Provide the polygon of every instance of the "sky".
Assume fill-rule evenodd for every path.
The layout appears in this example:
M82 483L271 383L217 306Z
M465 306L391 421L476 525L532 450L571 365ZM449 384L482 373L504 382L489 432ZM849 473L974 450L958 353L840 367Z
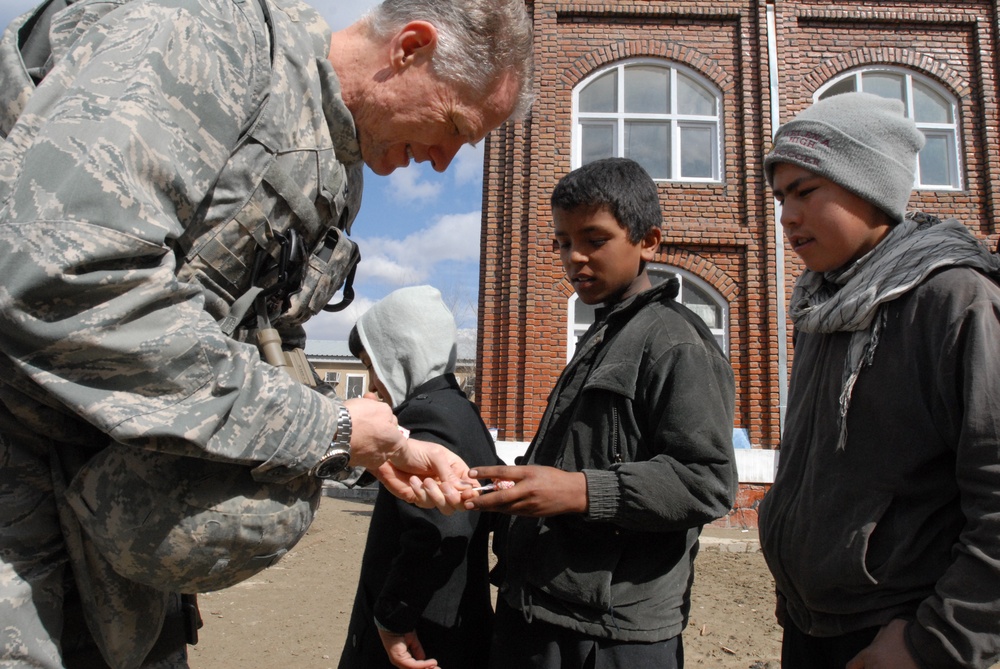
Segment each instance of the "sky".
M430 284L440 289L445 302L454 312L459 329L475 329L478 298L478 282L483 160L483 142L477 147L464 147L444 174L438 174L427 164L414 164L381 178L365 168L362 206L353 224L351 236L359 245L362 257L354 284L356 297L353 304L340 313L320 313L306 324L307 335L313 339L346 339L352 325L369 306L393 290L409 285ZM335 31L349 26L378 0L309 0ZM6 27L14 17L34 7L40 0L0 0L0 26ZM340 293L332 301L340 301Z

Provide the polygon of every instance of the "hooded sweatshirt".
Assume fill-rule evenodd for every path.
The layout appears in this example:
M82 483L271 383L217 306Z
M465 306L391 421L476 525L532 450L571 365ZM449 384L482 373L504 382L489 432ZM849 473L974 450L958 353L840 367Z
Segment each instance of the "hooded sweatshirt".
M369 309L357 322L357 329L363 346L372 360L374 371L390 393L392 399L384 398L396 407L411 395L414 389L433 378L454 372L457 358L457 329L453 316L444 304L439 291L431 286L415 286L395 291Z
M487 548L491 515L466 511L446 516L435 510L424 510L396 499L383 488L379 491L368 534L359 584L340 668L391 669L374 621L393 632L415 631L428 655L445 667L469 667L485 665L492 628L492 608L489 589ZM387 390L400 424L411 430L411 437L440 443L459 454L470 466L499 464L493 441L474 404L467 399L452 373L456 364L457 329L437 290L427 285L397 290L368 310L357 322L358 333L374 369Z

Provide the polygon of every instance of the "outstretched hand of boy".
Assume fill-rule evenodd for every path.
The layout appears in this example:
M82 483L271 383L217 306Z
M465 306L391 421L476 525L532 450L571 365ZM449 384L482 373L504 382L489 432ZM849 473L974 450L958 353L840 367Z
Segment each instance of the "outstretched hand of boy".
M468 491L463 493L465 508L469 510L495 511L519 516L544 517L570 513L585 513L588 508L587 483L583 472L568 472L557 468L537 465L499 466L478 467L469 471L470 478L513 481L515 485L484 494Z

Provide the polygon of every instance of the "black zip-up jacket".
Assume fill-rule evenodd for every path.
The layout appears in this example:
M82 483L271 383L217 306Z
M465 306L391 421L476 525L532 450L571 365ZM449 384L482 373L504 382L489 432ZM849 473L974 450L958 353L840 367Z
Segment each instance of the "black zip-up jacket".
M847 417L847 441L844 450L837 450L842 372L851 333L796 333L795 356L777 479L758 510L762 550L794 624L812 636L828 637L886 624L896 617L911 620L906 632L907 644L921 668L952 669L990 666L1000 658L1000 445L997 438L1000 413L1000 292L995 281L969 268L954 267L936 273L915 288L887 304L886 324L871 363L858 376Z
M493 543L501 562L493 581L501 580L501 596L528 619L539 619L593 636L631 642L651 642L674 638L686 625L693 562L702 525L729 512L738 485L732 444L734 381L730 365L701 318L674 300L679 286L675 280L646 291L603 312L584 337L549 398L547 409L525 462L584 472L587 478L589 505L587 514L570 514L542 519L513 517Z
M488 542L491 514L460 512L447 516L434 509L420 509L397 498L380 486L369 530L353 612L339 666L348 669L392 669L375 624L376 619L387 628L401 633L415 630L429 656L437 659L443 667L472 667L485 662L492 628L492 610L488 578ZM474 404L462 393L454 376L450 373L428 380L394 410L401 425L406 425L413 437L445 445L470 463L491 465L502 464L495 451L494 443Z

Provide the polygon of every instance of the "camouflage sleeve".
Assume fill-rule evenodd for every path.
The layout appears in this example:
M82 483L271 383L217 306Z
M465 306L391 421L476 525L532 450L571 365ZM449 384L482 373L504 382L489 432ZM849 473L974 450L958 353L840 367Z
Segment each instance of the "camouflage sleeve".
M205 308L206 296L201 285L178 281L174 241L197 216L268 84L268 45L263 25L251 4L232 0L165 0L126 4L77 37L32 97L0 153L0 160L9 160L2 186L8 197L0 211L0 347L17 367L54 400L120 442L181 454L257 464L256 477L280 481L304 472L321 456L336 425L336 405L259 360L256 349L227 338ZM280 91L271 91L271 104L280 104Z

